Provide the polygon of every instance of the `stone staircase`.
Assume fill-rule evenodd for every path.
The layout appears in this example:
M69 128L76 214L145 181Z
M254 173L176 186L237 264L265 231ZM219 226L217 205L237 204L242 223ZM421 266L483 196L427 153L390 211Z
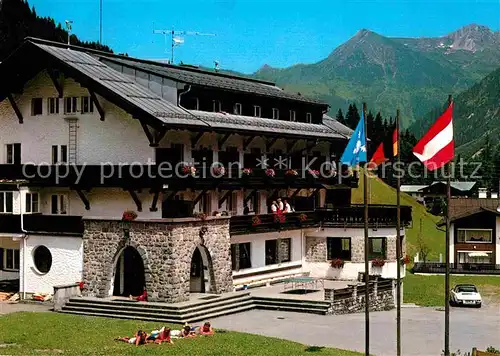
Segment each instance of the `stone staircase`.
M308 300L290 299L280 298L262 297L258 297L254 296L252 298L256 309L273 310L291 312L305 313L309 313L323 315L327 314L330 306L330 302Z
M65 304L60 312L64 313L125 319L131 319L160 322L179 324L189 323L211 319L220 316L246 311L254 308L255 306L249 292L235 292L213 297L207 300L197 300L193 302L173 304L159 303L136 303L123 300L109 300L94 298L72 298Z

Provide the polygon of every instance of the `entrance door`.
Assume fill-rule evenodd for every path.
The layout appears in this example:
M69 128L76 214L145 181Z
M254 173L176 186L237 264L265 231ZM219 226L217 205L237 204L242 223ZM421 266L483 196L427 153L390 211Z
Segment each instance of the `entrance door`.
M134 247L128 246L123 251L117 261L114 285L113 295L118 296L138 296L142 294L145 283L144 265L141 257L137 250Z
M190 280L190 291L196 293L205 293L204 273L203 262L202 256L199 248L196 248L193 254L191 263Z

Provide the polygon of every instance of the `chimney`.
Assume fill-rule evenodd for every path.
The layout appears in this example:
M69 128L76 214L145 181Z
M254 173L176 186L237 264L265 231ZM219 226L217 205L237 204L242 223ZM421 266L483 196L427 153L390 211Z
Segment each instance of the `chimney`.
M487 188L478 188L478 198L485 199L483 198L487 198Z

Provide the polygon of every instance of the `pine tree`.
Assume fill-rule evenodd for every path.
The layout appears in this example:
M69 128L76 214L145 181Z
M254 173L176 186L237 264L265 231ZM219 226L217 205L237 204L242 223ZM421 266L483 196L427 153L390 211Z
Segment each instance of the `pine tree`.
M382 117L380 112L378 112L375 118L374 123L374 132L377 137L386 137L385 134L384 130Z
M357 108L355 104L350 104L346 115L345 120L347 126L354 130L356 127L360 119L360 116Z
M343 114L341 109L339 107L339 109L336 116L337 121L340 122L340 123L345 125L346 123L346 121Z

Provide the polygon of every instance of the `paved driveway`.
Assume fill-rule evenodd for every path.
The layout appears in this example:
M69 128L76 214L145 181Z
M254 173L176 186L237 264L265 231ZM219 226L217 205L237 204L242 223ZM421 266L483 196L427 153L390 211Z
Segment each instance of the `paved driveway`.
M320 316L308 314L257 310L222 317L211 320L214 327L287 339L309 345L334 347L364 352L364 313L335 316ZM489 345L500 349L500 306L485 306L480 309L450 308L450 351L471 351L473 346L485 350ZM402 355L440 355L444 342L444 312L433 308L402 308ZM396 311L374 312L370 314L370 354L389 356L396 354Z

